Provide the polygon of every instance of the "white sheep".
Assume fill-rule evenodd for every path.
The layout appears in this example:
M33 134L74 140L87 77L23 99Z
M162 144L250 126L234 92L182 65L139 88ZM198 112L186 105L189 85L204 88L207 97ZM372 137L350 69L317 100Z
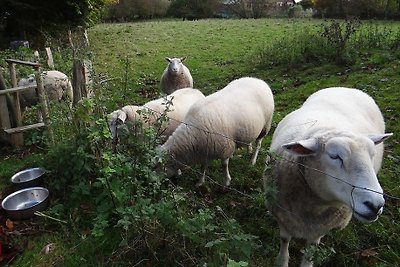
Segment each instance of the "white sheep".
M328 88L319 91L310 96L300 108L287 115L278 125L274 133L270 149L276 160L272 177L264 174L264 188L269 191L276 186L277 191L276 200L270 199L266 201L267 206L278 222L280 230L280 249L277 261L278 265L287 267L289 260L288 248L291 237L306 239L306 247L319 244L321 238L334 228L344 228L353 216L361 222L374 222L382 212L384 204L383 192L376 175L380 168L383 154L383 146L382 142L393 134L385 134L385 124L379 108L371 97L359 90L347 88ZM303 267L313 266L312 259L304 253L301 265Z
M251 160L253 165L256 161L263 137L267 134L271 126L274 107L273 95L270 88L264 81L255 78L245 77L231 82L224 88L195 103L188 112L183 122L159 149L167 154L166 172L167 176L175 175L181 164L191 165L196 164L201 164L204 172L197 184L199 186L204 183L208 163L212 160L219 159L223 162L225 181L225 187L230 184L231 178L228 167L229 161L237 147L244 146L257 140L257 146Z
M112 137L114 138L118 137L117 129L119 125L128 122L140 121L147 127L154 125L159 118L166 112L168 120L161 128L157 129L159 134L167 137L171 135L183 119L192 104L205 97L202 92L197 89L189 88L182 88L165 97L164 97L148 102L142 106L129 105L115 111L110 114L109 126ZM167 107L169 111L166 111Z
M43 83L45 92L47 96L50 100L65 100L72 104L73 96L73 91L71 83L68 77L63 72L57 71L52 70L50 71L46 71L42 73ZM23 111L27 107L29 107L37 104L39 100L38 96L34 89L30 90L25 90L20 93L20 100L21 108ZM18 82L18 86L36 86L36 82L34 74L30 74L27 78L23 78Z
M186 59L186 57L178 58L170 58L166 57L165 59L168 61L168 65L164 71L161 78L160 85L161 91L167 94L170 94L176 90L183 88L193 88L193 79L191 75L189 70L183 63Z

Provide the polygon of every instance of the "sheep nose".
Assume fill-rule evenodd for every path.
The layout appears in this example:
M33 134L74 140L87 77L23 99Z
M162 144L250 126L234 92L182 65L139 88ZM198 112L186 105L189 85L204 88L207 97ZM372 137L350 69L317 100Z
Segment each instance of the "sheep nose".
M381 204L375 205L372 203L368 201L366 201L362 203L369 208L373 213L374 211L374 214L378 215L378 216L382 214L383 210L383 208L384 204Z

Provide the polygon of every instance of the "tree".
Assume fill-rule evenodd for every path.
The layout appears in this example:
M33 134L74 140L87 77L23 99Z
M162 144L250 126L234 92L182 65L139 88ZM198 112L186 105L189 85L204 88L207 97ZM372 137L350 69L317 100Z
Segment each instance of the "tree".
M18 38L25 38L36 36L41 36L45 33L54 33L63 28L68 27L74 27L80 25L86 26L91 25L99 19L102 9L109 0L43 0L39 1L33 0L2 0L3 3L0 6L0 21L2 21L2 26L4 38L3 41Z
M251 0L250 3L251 4L252 16L254 18L260 18L262 17L264 12L266 8L266 0Z
M269 5L268 0L229 0L226 4L233 13L239 17L244 18L260 18L264 16L267 10Z
M165 16L167 9L170 4L168 0L120 0L119 2L109 7L109 11L107 19L120 20L127 21L125 20L144 19L156 17Z
M315 8L321 15L329 17L339 18L356 17L369 19L370 18L391 18L400 17L400 0L334 0L315 0Z
M216 13L217 9L220 4L218 0L172 0L169 8L167 14L171 16L192 19L196 19L213 17Z
M304 10L311 8L315 7L314 6L314 1L312 0L302 0L300 3L300 4Z

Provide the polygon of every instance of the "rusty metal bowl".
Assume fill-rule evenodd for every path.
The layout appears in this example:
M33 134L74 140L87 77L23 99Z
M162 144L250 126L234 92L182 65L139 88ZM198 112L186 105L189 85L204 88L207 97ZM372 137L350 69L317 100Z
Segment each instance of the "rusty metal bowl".
M46 188L40 187L32 187L19 190L11 194L4 198L1 204L2 207L6 212L9 217L16 220L21 220L28 219L32 217L36 211L41 211L47 208L49 201L49 192Z
M43 175L44 175L46 171L45 169L40 167L35 167L37 168L31 168L23 170L15 174L11 177L11 181L13 185L14 185L16 189L21 189L31 187L39 186L41 183L43 179Z

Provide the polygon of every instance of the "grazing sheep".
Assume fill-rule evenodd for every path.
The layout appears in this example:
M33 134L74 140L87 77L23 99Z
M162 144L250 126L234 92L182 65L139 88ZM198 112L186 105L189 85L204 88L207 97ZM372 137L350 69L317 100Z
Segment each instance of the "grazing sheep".
M278 155L273 171L272 178L265 174L264 178L265 188L267 192L276 186L278 192L275 200L267 199L266 205L277 220L280 228L280 249L277 261L278 266L288 266L289 258L288 248L291 237L301 238L306 240L307 247L318 244L321 238L331 230L337 228L344 228L353 216L363 223L375 221L382 212L384 204L383 192L376 175L381 166L383 154L383 146L382 142L393 134L385 134L385 124L379 108L371 97L359 90L347 88L328 88L319 91L310 96L301 107L288 115L279 123L274 133L270 151ZM301 265L303 267L313 266L312 259L304 253Z
M274 102L271 90L267 84L263 81L255 78L245 77L231 82L224 88L195 103L190 109L183 122L160 148L160 152L165 152L171 156L166 165L166 172L167 176L173 176L180 167L180 164L201 164L204 171L197 185L199 186L204 184L206 169L210 160L219 159L223 162L225 181L226 186L230 185L231 178L228 167L229 161L237 146L244 146L256 140L257 140L257 147L252 157L252 164L254 165L256 161L263 137L267 134L271 126L274 107Z
M47 96L50 100L65 100L72 103L73 97L73 91L71 83L68 77L64 73L57 71L45 71L42 75L45 92ZM29 107L37 104L39 100L38 96L34 89L26 90L20 93L20 102L21 108L23 111L27 107ZM23 78L18 82L18 86L36 86L36 82L34 74L30 74L28 78Z
M193 88L193 79L188 68L181 62L185 61L186 57L178 58L170 58L166 57L165 59L169 62L167 68L165 69L160 82L160 87L163 92L167 94L170 94L176 90L183 88Z
M205 97L201 91L191 88L182 88L165 97L150 101L142 106L129 105L115 111L110 114L109 127L113 138L118 137L117 129L120 124L127 122L131 122L141 120L142 123L148 127L156 122L166 110L167 106L169 109L166 114L169 119L166 125L158 130L158 133L166 137L170 136L183 119L192 104ZM136 112L140 109L140 114Z

